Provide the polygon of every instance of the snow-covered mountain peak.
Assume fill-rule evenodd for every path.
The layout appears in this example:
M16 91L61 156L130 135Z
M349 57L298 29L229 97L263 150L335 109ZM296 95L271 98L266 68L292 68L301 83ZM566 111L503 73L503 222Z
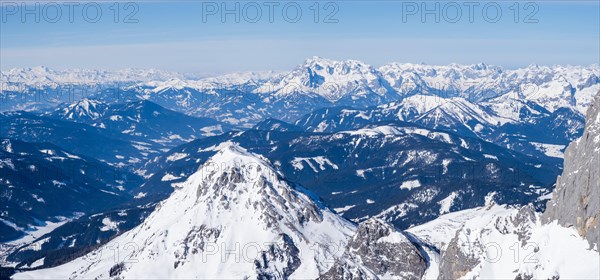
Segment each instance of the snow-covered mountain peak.
M333 102L337 101L347 96L360 96L372 93L382 96L391 91L382 82L380 75L374 67L356 60L337 61L318 57L311 57L288 73L277 79L267 82L260 87L255 91L262 93L275 92L277 96L286 96L298 93L311 94L315 94Z
M310 222L319 223L323 221L322 210L308 196L297 191L292 185L284 179L282 174L273 168L266 158L252 153L232 142L227 142L219 146L221 150L213 156L194 174L185 182L180 187L185 195L179 205L188 205L192 207L199 203L214 210L205 214L208 218L212 215L213 221L221 221L222 211L227 211L239 218L253 220L266 228L277 230L281 227L292 225L304 225ZM301 230L294 227L294 231Z
M300 67L309 67L320 64L323 65L328 65L336 63L337 61L325 58L318 56L313 56L306 59L305 59L304 63L300 65L297 66Z
M162 202L143 224L121 235L102 247L84 257L58 267L30 272L16 277L49 278L138 278L265 279L316 278L329 269L340 255L356 229L354 225L316 203L286 180L264 158L249 152L236 144L229 142L220 145L217 153L175 190L171 196ZM134 244L131 256L136 262L116 262L112 254L103 254L119 244Z
M214 174L220 172L230 172L234 169L240 169L245 168L244 172L253 172L247 174L251 176L269 175L268 172L277 174L278 172L272 168L270 163L267 159L260 155L249 152L244 148L233 142L228 141L221 143L218 147L219 151L208 160L199 170L200 175L205 176ZM218 169L213 169L212 166L218 166ZM259 169L264 172L259 175Z
M351 59L347 60L340 61L314 56L305 60L303 65L300 65L296 68L311 68L314 70L320 70L323 68L329 68L328 71L333 70L337 70L339 69L348 71L351 70L370 70L374 69L373 67L360 61Z
M67 107L75 109L80 109L85 111L89 111L95 107L100 104L102 104L102 102L95 100L86 98L82 98L84 99L77 101Z
M76 121L80 122L85 121L95 120L104 116L109 106L101 101L85 98L76 101L61 109L57 109L53 114L56 115L60 114L63 119Z
M40 65L41 66L36 66L31 68L27 68L32 72L38 74L46 74L52 71L47 67L46 66Z
M220 145L220 150L209 160L212 162L221 163L225 163L236 162L234 163L247 162L258 163L264 165L268 165L270 164L267 159L260 155L255 154L248 151L244 148L233 142L225 142Z

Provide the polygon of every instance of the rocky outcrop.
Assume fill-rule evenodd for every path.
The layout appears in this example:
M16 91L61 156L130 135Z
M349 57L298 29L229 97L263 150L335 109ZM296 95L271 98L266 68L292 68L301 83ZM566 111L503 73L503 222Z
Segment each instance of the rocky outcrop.
M427 263L420 251L404 234L397 231L393 226L375 218L372 218L359 225L356 233L352 239L348 244L342 257L336 261L332 268L326 273L321 276L320 279L373 279L388 278L411 279L420 279L424 274L427 267Z
M529 205L513 211L495 216L484 224L473 226L467 224L457 232L441 255L440 269L438 279L442 280L447 279L457 279L463 277L478 267L484 265L487 248L491 242L499 242L489 237L492 232L502 235L510 235L515 236L519 244L525 246L531 235L531 227L536 223L537 219L534 208Z
M460 231L457 231L453 239L449 242L448 246L441 256L440 271L438 278L439 280L448 279L457 279L465 275L480 263L479 259L461 250Z
M290 275L301 265L300 250L295 245L293 239L286 234L281 234L277 243L269 245L268 249L260 253L260 258L254 261L257 275L257 279L263 279L267 280L274 279L289 279Z
M600 92L587 111L585 131L580 139L570 144L565 153L564 169L562 175L558 178L552 199L548 202L546 210L541 219L545 223L550 223L555 220L562 226L575 228L581 236L587 239L592 247L600 243L600 229L599 225L600 213Z

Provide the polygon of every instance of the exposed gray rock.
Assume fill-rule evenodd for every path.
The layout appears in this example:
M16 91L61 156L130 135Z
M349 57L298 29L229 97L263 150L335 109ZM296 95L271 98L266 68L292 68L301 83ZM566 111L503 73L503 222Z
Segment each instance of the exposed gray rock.
M110 277L115 277L119 275L124 269L125 271L125 266L123 262L120 262L116 264L110 269L109 274Z
M210 228L205 225L198 226L200 227L194 226L188 233L186 237L182 240L180 244L177 244L178 248L174 253L176 260L174 264L174 269L181 265L187 262L190 254L197 254L204 251L207 243L216 242L221 232L221 228Z
M503 234L516 234L521 244L525 245L530 238L531 234L531 225L537 221L537 216L536 216L534 207L531 205L527 205L520 208L516 215L507 217L498 217L496 220L495 226L498 231Z
M467 254L463 252L459 239L460 229L449 243L445 251L442 252L438 279L442 280L447 279L457 279L463 276L473 269L477 265L479 264L479 259L474 256Z
M482 259L482 255L486 252L486 240L480 239L484 233L492 229L486 228L475 229L475 235L480 237L476 239L472 239L467 242L461 241L461 236L464 237L470 235L472 230L464 227L457 231L455 235L441 255L440 267L438 279L442 280L449 279L457 279L463 277L481 263ZM537 220L534 208L530 204L521 208L513 215L499 216L492 221L491 226L501 234L515 234L521 244L525 245L531 236L531 226L535 224ZM520 276L525 278L525 275Z
M543 223L549 223L555 220L561 225L567 227L573 226L581 235L589 241L592 247L600 242L600 229L598 225L600 217L600 103L600 92L588 109L586 119L586 126L583 135L579 140L572 142L566 150L565 155L564 169L562 175L558 178L552 199L548 202L546 210L542 217Z
M270 245L267 250L261 252L259 259L255 260L255 267L257 275L257 279L271 280L272 279L288 279L291 274L300 266L301 262L299 255L300 251L296 246L292 238L285 234L281 234L280 240L275 244Z
M375 218L372 218L360 224L355 235L348 245L342 257L336 261L331 269L320 277L322 279L379 279L384 275L387 277L393 277L401 279L420 279L424 274L427 267L427 263L420 251L403 233L397 231L393 226Z

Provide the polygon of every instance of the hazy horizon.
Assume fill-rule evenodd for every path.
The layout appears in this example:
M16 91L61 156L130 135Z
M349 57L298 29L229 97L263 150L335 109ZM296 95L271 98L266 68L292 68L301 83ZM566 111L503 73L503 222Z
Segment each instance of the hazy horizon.
M129 6L124 2L102 2L96 6L80 3L71 12L65 3L39 2L39 6L31 5L24 7L17 2L3 2L0 8L2 15L2 31L0 37L0 69L23 68L41 65L57 69L80 68L95 69L151 68L188 73L206 72L219 73L291 69L308 57L315 55L336 60L355 59L376 66L391 62L425 63L435 65L485 63L511 69L525 67L531 64L546 65L590 65L600 62L600 16L598 12L600 5L597 1L565 2L561 1L521 2L476 2L477 6L470 7L464 2L414 2L386 1L374 3L363 1L320 2L319 7L310 2L282 2L277 6L269 7L267 2L201 2L179 1L174 2L148 1L135 2ZM95 9L102 15L94 18Z

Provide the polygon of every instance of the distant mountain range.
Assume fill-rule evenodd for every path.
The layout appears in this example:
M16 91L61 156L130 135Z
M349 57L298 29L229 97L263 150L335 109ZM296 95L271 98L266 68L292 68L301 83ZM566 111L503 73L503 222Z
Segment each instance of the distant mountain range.
M471 102L488 102L504 104L502 100L511 99L535 102L551 112L562 107L568 107L582 114L590 103L594 94L600 89L599 66L557 66L549 67L532 65L526 68L510 70L484 64L436 66L421 64L406 64L392 63L377 68L358 61L335 61L313 56L288 73L268 72L233 74L203 79L187 80L180 74L171 74L155 70L108 72L81 70L58 72L44 68L16 69L1 73L5 82L3 110L50 107L61 101L65 102L86 97L101 98L108 102L124 102L131 99L147 99L167 108L191 115L209 117L235 125L251 126L261 120L270 117L286 121L294 121L301 116L317 109L334 106L369 107L397 101L416 94L432 95L447 98L461 98ZM90 85L97 86L89 90Z

